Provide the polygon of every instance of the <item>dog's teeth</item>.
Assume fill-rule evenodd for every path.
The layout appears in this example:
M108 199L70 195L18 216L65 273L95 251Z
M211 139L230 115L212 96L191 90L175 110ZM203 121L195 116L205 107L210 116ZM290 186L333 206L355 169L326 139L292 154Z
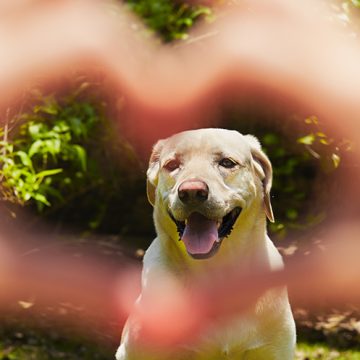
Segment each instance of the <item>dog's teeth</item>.
M217 224L217 229L219 229L221 225L222 221L218 221Z

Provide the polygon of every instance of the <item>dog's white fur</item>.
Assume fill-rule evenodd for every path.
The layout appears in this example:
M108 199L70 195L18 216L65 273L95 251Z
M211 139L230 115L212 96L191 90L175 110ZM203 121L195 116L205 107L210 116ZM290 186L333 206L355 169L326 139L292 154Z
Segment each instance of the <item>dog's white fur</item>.
M241 269L251 271L260 268L275 270L283 267L282 258L266 233L266 216L273 222L273 215L270 202L270 191L272 180L272 170L270 162L261 149L260 144L255 137L224 129L201 129L179 133L165 140L160 140L154 147L148 170L148 197L154 208L154 220L158 236L145 253L142 283L142 295L138 298L137 306L141 306L141 298L157 277L158 272L163 272L179 280L186 286L186 277L200 271L205 272L229 261L241 265ZM285 288L270 290L260 298L255 306L245 314L234 316L231 321L215 321L199 343L198 347L182 357L175 354L169 355L164 359L207 359L290 360L294 358L295 336L295 326ZM168 215L169 209L175 218L183 220L187 215L178 197L178 186L187 179L199 179L209 186L208 211L212 211L209 217L220 219L235 207L240 206L242 211L229 237L224 239L218 253L206 260L196 260L187 254L184 244L180 241L175 224ZM116 360L134 360L154 358L141 353L131 337L138 324L130 317L124 331L121 344L116 355ZM225 157L234 160L238 165L232 169L227 169L220 166L219 161ZM180 162L180 167L172 171L163 167L175 158ZM160 354L154 359L163 359Z

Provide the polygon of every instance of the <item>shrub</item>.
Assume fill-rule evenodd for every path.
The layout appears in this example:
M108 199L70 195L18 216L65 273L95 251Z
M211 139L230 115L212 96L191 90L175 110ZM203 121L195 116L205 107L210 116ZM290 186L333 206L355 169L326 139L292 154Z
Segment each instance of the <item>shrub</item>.
M152 232L150 208L145 205L144 170L128 142L120 135L119 128L108 119L109 107L99 94L100 84L90 84L80 77L75 77L70 90L63 94L34 91L29 102L0 132L1 197L11 203L36 209L43 217L89 229L117 233L122 232L148 234ZM273 202L276 220L269 229L283 237L289 230L300 229L318 224L326 217L326 199L336 172L350 146L348 141L329 136L316 117L299 118L295 121L289 121L289 115L271 111L262 104L260 113L258 104L255 109L228 112L224 117L225 121L220 125L258 136L274 167ZM163 0L125 0L129 7L142 18L149 27L167 42L187 38L187 32L198 19L212 16L212 10L206 6ZM147 219L140 228L137 223L138 218ZM316 205L312 200L316 191L318 200ZM319 177L323 179L321 188L317 187Z
M66 194L72 192L76 189L86 186L87 179L83 176L88 167L87 151L84 146L95 126L99 124L100 118L91 105L86 102L77 102L75 96L66 97L59 101L53 95L43 96L37 94L37 102L26 112L19 115L13 122L19 124L14 135L9 140L8 127L2 128L3 141L1 142L2 152L0 156L3 197L15 203L24 204L32 201L40 212L46 206L65 201Z
M131 10L141 17L150 29L160 35L165 42L169 42L174 40L185 39L188 37L187 32L194 24L198 20L201 18L210 18L212 14L211 8L200 5L191 5L185 2L166 0L125 0Z
M265 105L254 104L244 109L228 108L223 113L221 126L238 130L243 133L251 133L258 137L264 150L272 162L274 175L272 191L272 200L276 222L269 225L270 231L281 239L290 232L311 228L320 224L326 219L330 198L328 194L334 191L342 161L351 149L351 143L347 140L330 135L319 119L315 116L304 117L299 115L286 113L283 109L271 108Z
M106 117L106 107L97 94L97 98L92 96L92 90L97 90L97 86L82 82L64 95L49 94L45 95L38 91L33 91L33 96L20 114L16 116L1 130L3 139L0 143L0 175L2 179L1 192L2 198L11 203L36 209L44 218L53 219L57 222L61 221L82 228L97 229L105 226L104 221L109 223L109 213L113 212L115 203L119 212L124 210L128 215L132 202L124 200L137 184L137 180L141 175L140 164L132 148L119 134L119 129ZM110 221L113 225L108 227L108 231L119 231L124 222L115 219Z

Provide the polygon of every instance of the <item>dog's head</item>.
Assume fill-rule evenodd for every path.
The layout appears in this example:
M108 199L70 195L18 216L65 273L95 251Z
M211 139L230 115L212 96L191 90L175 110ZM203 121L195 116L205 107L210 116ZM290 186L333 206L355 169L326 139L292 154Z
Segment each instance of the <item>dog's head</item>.
M254 204L260 204L260 218L262 213L266 214L269 220L273 222L273 214L270 201L270 192L272 181L272 167L266 155L262 152L259 141L252 135L243 135L238 132L222 129L201 129L179 133L165 140L161 140L154 146L147 173L147 192L149 201L155 208L155 221L169 234L173 234L177 231L186 248L187 252L194 258L207 258L215 254L224 238L230 235L239 218L244 217L249 209L254 208Z

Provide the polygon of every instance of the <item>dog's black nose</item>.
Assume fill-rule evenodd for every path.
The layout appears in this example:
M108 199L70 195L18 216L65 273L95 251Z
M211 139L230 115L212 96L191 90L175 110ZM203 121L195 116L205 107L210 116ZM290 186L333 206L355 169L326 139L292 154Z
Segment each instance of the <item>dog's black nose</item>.
M179 198L182 202L186 204L191 203L198 203L206 201L208 198L209 193L209 189L206 183L200 180L186 180L179 186L178 190L178 194Z

